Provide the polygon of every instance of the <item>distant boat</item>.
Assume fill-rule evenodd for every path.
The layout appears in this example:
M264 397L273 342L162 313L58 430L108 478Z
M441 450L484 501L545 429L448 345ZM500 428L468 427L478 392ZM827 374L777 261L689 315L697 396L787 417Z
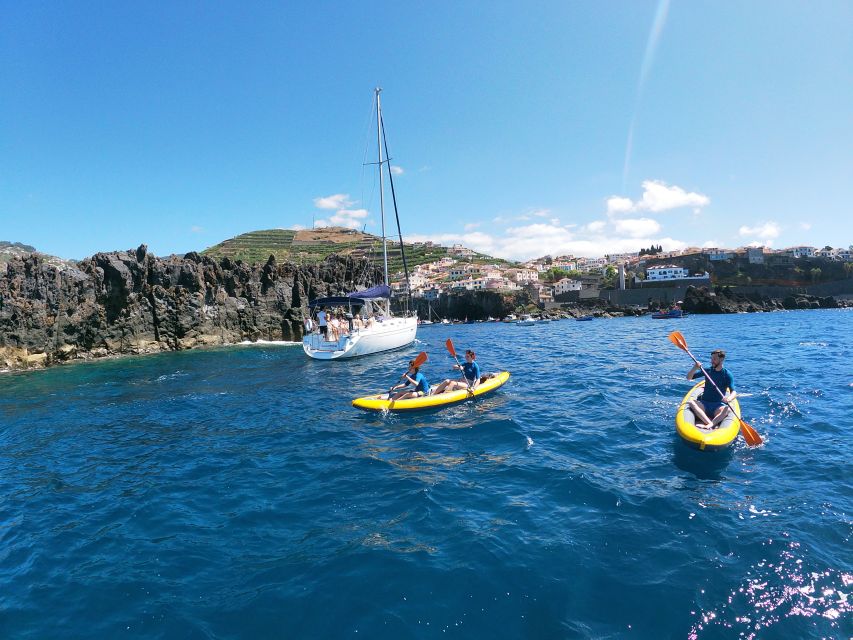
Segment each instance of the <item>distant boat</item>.
M689 314L680 309L676 308L665 311L652 313L652 319L659 319L682 318L688 316Z
M595 317L592 315L586 315L580 317L574 318L578 321L590 321L594 320Z
M305 334L303 338L303 351L311 358L322 360L332 360L349 358L392 350L407 346L415 340L418 324L417 316L413 314L400 317L393 316L390 309L390 291L388 273L387 242L385 230L383 186L383 165L387 164L392 190L393 186L386 143L386 156L383 160L384 127L381 114L380 89L376 88L375 93L377 124L379 187L383 240L384 284L344 296L323 298L312 301L308 306L311 311L325 308L338 309L347 315L342 327L335 319L336 327L330 321L326 335L317 330ZM403 247L401 238L401 252Z
M531 326L536 324L537 322L531 315L527 314L522 316L522 318L513 323L519 326Z

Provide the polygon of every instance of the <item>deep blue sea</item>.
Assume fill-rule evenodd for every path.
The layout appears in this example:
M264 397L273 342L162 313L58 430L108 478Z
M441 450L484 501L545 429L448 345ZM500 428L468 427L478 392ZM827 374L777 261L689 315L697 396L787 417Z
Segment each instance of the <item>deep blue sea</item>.
M647 317L578 322L567 320L531 327L491 324L422 327L412 349L333 364L309 360L299 346L249 345L71 365L43 371L0 374L0 638L697 638L848 638L853 636L853 468L853 309L714 316L658 321ZM689 357L666 338L676 328L706 364L712 348L725 348L745 418L766 440L760 448L748 448L741 439L726 453L688 451L675 437L674 411L688 388ZM443 346L449 336L459 351L473 347L484 370L510 369L513 379L495 394L443 410L404 415L367 414L350 407L352 398L388 388L421 349L430 355L423 371L433 383L451 375L452 360Z

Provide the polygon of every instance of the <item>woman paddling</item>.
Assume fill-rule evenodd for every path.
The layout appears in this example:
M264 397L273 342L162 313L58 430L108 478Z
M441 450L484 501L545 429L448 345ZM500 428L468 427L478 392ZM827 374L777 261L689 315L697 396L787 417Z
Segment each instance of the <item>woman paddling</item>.
M468 389L472 391L479 385L481 374L479 366L475 361L476 355L474 351L469 349L465 353L465 365L454 364L453 367L462 371L463 374L461 380L453 380L447 379L438 385L434 393L437 394L463 389Z

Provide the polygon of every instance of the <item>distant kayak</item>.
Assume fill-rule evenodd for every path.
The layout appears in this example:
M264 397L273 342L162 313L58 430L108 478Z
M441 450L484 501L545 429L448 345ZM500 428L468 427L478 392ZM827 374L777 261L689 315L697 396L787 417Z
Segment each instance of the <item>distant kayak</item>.
M740 429L740 423L735 414L730 410L717 429L705 429L696 426L696 417L686 404L691 400L697 400L704 389L704 380L697 384L686 394L678 408L676 415L676 431L685 443L694 448L706 451L711 451L723 449L730 445L736 438ZM736 397L730 403L739 416L740 408Z
M499 388L509 380L510 372L502 371L481 382L475 390L469 391L464 389L430 396L406 399L393 402L389 400L387 394L372 395L355 399L351 404L355 407L372 411L407 411L431 408L458 403L474 397L489 393Z

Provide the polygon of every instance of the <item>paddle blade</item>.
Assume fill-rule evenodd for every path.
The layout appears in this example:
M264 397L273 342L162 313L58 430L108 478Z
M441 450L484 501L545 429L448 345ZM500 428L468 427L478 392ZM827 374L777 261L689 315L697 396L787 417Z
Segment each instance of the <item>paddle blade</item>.
M669 338L671 342L684 351L688 351L688 346L681 332L677 331L674 331L669 334Z
M422 365L428 360L428 356L426 352L420 352L414 361L414 366L419 368Z
M449 337L446 341L446 347L449 352L452 356L452 357L456 358L457 356L454 346L451 339Z
M755 429L741 419L741 432L746 442L749 446L757 446L762 444L762 439Z

